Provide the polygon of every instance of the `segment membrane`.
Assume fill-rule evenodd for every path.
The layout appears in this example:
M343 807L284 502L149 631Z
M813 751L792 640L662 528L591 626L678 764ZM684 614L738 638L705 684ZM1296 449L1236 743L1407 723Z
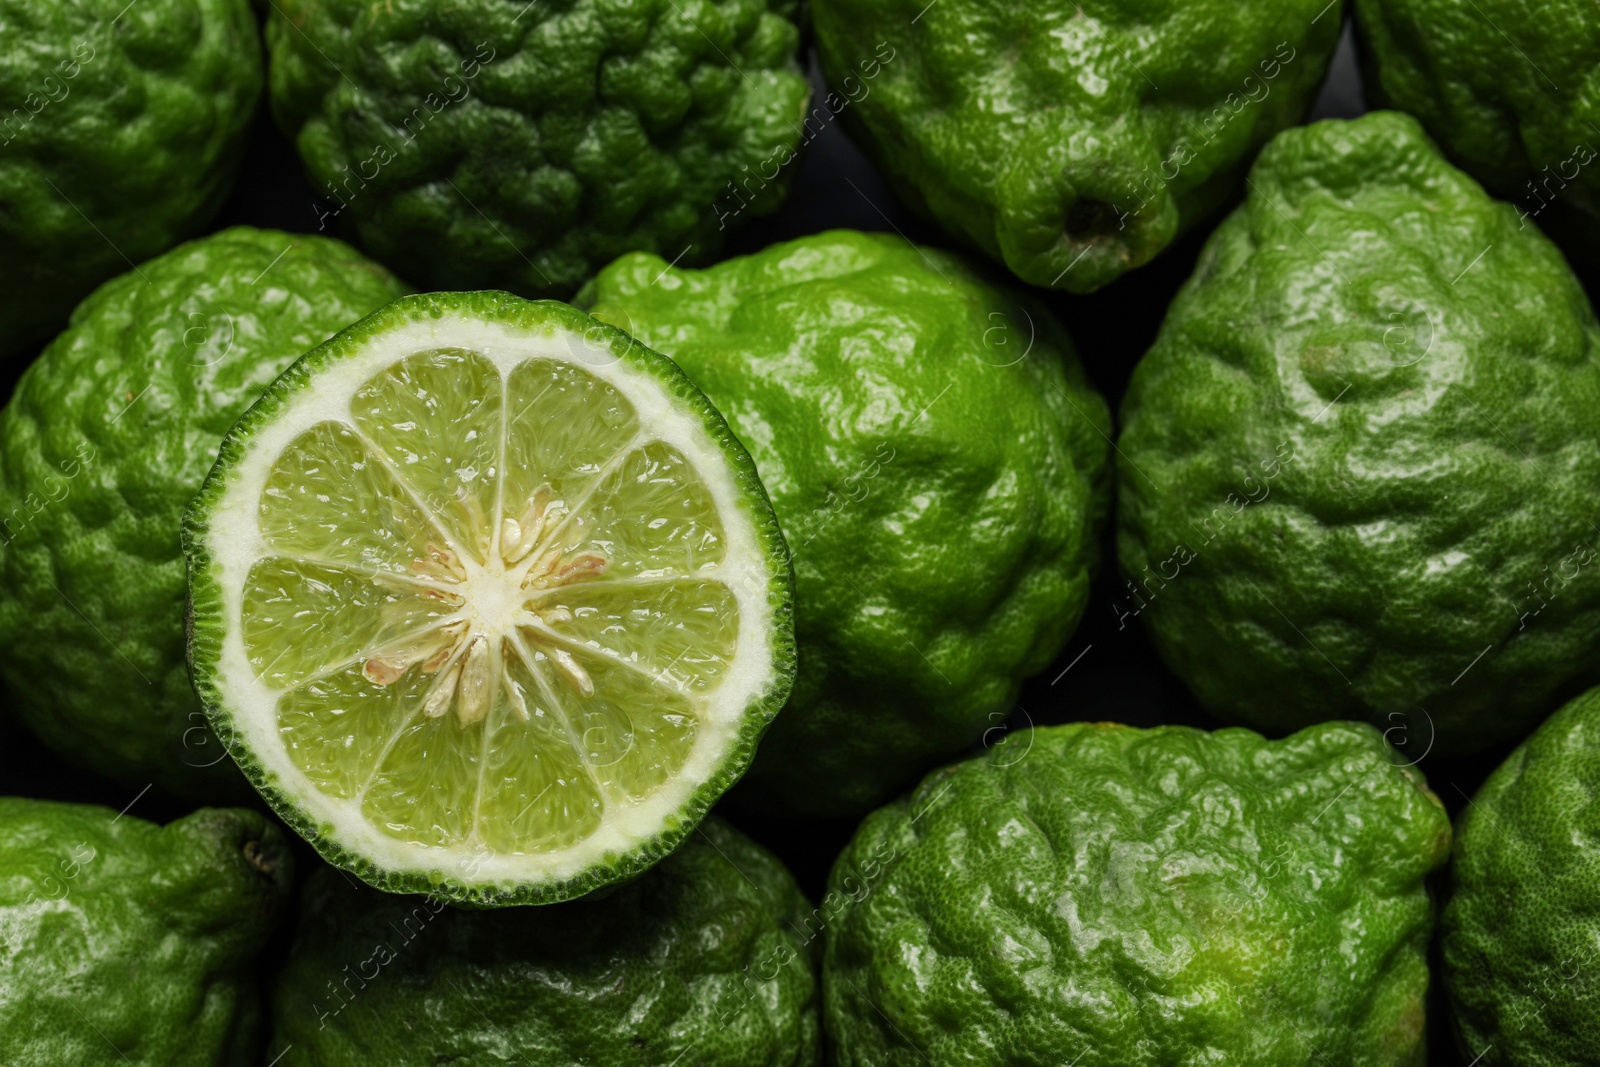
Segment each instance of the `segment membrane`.
M725 548L724 528L710 494L681 452L664 442L652 441L629 452L561 529L561 541L575 550L602 553L609 561L605 574L610 577L652 577L693 575L724 560Z
M422 587L398 579L376 580L373 574L281 557L268 557L253 564L244 589L244 644L255 674L276 689L292 688L323 671L359 660L444 618L452 610Z
M516 366L509 377L507 388L508 421L506 451L505 512L530 538L534 534L531 516L537 510L546 510L551 524L586 493L607 464L623 453L641 430L633 406L613 386L574 366L538 358ZM547 510L539 507L540 502L548 502Z
M322 560L409 574L414 560L427 557L429 544L443 539L430 515L421 508L348 425L324 421L301 434L280 454L270 473L259 506L260 529L269 546L280 555L303 559Z
M634 665L655 678L659 686L678 692L703 691L718 682L734 658L739 626L738 604L730 589L715 579L677 578L657 581L625 579L572 584L552 589L530 601L534 611L556 616L547 624L555 631ZM564 621L550 609L559 609L572 617Z
M563 702L580 744L580 753L601 784L609 801L640 799L672 776L683 764L693 744L699 721L687 696L664 687L635 668L617 664L593 653L577 652L576 658L593 680L594 692L590 697L563 690Z
M364 677L358 663L338 673L305 684L284 694L278 701L278 730L292 761L316 786L344 801L356 798L373 774L389 740L420 706L431 678L418 672L390 686L377 686Z
M418 713L403 725L366 789L360 810L392 835L410 843L439 847L461 846L471 840L482 736L481 728L462 728L453 716L429 717Z
M460 547L480 564L486 561L496 502L500 460L502 400L501 377L495 366L482 355L453 347L416 352L368 381L350 401L353 420L363 435L386 454L395 468Z
M555 699L556 691L540 661L531 668L518 656L508 663L508 676L520 698L505 698L489 749L478 818L479 837L488 848L514 853L548 851L568 847L600 827L604 806L596 782L573 747L568 724ZM545 676L536 682L534 671ZM536 662L544 658L534 652Z

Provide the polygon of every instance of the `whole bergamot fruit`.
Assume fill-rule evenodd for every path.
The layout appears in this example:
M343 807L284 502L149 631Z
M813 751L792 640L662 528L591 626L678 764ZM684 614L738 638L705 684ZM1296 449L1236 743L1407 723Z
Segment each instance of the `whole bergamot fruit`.
M728 227L773 210L785 197L810 93L798 61L797 0L569 0L556 4L469 0L444 5L428 0L277 0L268 23L271 99L277 122L296 143L316 192L330 203L322 224L338 219L361 245L407 278L440 289L499 287L526 295L567 297L601 265L625 251L647 250L692 263L713 257Z
M1461 816L1451 871L1450 895L1442 917L1442 979L1451 1002L1461 1049L1478 1067L1552 1067L1600 1062L1600 858L1592 844L1600 830L1600 811L1593 802L1595 783L1600 780L1600 689L1569 702L1528 739L1493 773Z
M292 889L292 859L284 837L263 815L247 810L205 809L163 827L109 808L0 797L0 1044L7 1067L224 1067L251 1062L258 1053L263 1012L254 974L255 957L274 930Z
M304 892L299 931L273 995L275 1033L269 1053L281 1067L432 1067L437 1064L693 1064L705 1067L815 1067L820 1056L815 944L802 926L812 911L788 872L772 855L714 817L704 822L684 846L639 879L606 894L562 904L485 912L452 908L436 897L386 895L354 884L325 868L312 876Z
M1584 258L1600 255L1600 62L1600 8L1588 0L1550 0L1531 10L1515 0L1354 0L1366 89L1374 104L1413 113L1453 160L1496 194L1513 202L1525 219L1536 219L1556 239Z
M1341 0L1277 0L1152 6L1141 0L927 3L923 0L812 0L819 59L834 91L825 104L845 118L903 200L1033 284L1079 292L1094 290L1150 260L1188 228L1233 197L1245 167L1271 135L1302 120L1313 102L1339 39Z
M1451 826L1440 802L1372 727L1353 723L1323 724L1273 743L1248 730L1138 729L1098 722L1016 733L983 757L930 774L909 796L869 816L837 862L821 912L831 917L826 935L824 1020L840 1067L959 1063L972 1065L1075 1064L1079 1067L1165 1067L1172 1065L1419 1067L1424 1061L1424 1009L1433 908L1423 879L1447 858Z
M62 328L75 305L96 286L199 231L214 216L232 185L262 85L261 43L249 0L83 0L73 3L0 0L0 203L0 357L26 351Z
M1554 245L1440 156L1413 118L1378 112L1353 122L1330 121L1282 133L1260 157L1246 202L1216 231L1125 394L1120 445L1119 554L1127 584L1114 609L1125 626L1142 617L1160 653L1206 707L1225 718L1280 731L1334 718L1370 719L1415 753L1472 751L1526 732L1593 669L1599 633L1600 336L1588 300Z
M1085 607L1108 497L1108 412L1086 379L1060 323L1032 301L988 284L957 258L889 236L837 231L786 243L699 272L671 268L658 257L636 253L608 266L579 297L597 318L614 323L675 360L718 406L755 461L795 559L798 666L793 692L758 753L751 774L756 787L794 809L837 815L862 812L1004 721L1022 678L1043 668L1071 634Z
M65 757L137 789L151 783L197 800L249 793L232 762L209 731L190 684L185 658L185 564L179 540L182 515L212 466L224 433L292 360L404 291L388 272L332 239L237 227L182 246L103 286L75 311L71 325L23 375L0 419L0 642L9 652L0 663L14 717Z

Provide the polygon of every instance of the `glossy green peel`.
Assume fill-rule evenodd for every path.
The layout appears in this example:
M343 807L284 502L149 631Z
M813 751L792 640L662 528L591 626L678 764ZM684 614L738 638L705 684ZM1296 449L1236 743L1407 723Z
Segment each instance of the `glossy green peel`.
M1145 624L1160 653L1206 707L1219 716L1270 731L1331 719L1369 719L1414 755L1472 752L1524 733L1594 672L1600 637L1600 507L1600 335L1588 298L1553 244L1442 157L1413 118L1381 112L1287 131L1261 154L1246 201L1214 234L1125 394L1120 449L1119 554L1126 582L1114 608L1123 625Z
M328 205L319 224L339 226L369 252L421 286L442 289L504 288L529 296L569 297L601 264L639 248L696 263L713 257L730 227L774 210L786 196L811 91L799 64L798 0L565 0L558 2L391 0L275 0L267 23L273 115L298 149L314 190Z
M1600 9L1585 0L1547 0L1531 8L1510 0L1353 0L1366 92L1376 105L1404 110L1418 118L1451 159L1496 194L1514 203L1525 221L1537 223L1575 257L1591 261L1600 256L1600 43Z
M0 418L0 642L9 652L0 665L11 699L6 711L64 757L137 790L151 784L189 799L212 802L251 795L195 700L184 655L185 569L179 538L182 515L203 481L230 426L298 355L404 292L390 273L333 239L240 227L188 243L102 286L76 310L72 324L22 376Z
M353 884L324 869L311 878L303 895L299 933L273 992L274 1038L268 1050L280 1067L434 1067L439 1064L584 1064L599 1067L688 1064L704 1067L817 1067L820 1061L816 942L808 942L801 925L810 909L793 879L774 857L716 818L710 818L675 852L638 879L593 899L485 914L449 907L439 898L383 895Z
M292 857L284 837L266 817L248 810L203 809L164 827L109 808L0 797L0 992L0 1046L9 1067L235 1067L258 1055L263 1012L255 979L255 956L266 944L287 904L293 881Z
M74 306L100 284L199 232L219 209L233 183L262 86L261 48L255 17L247 0L79 0L71 3L0 0L0 221L0 357L33 353L65 324Z
M1600 860L1591 846L1600 824L1592 798L1600 772L1600 692L1591 691L1560 709L1495 771L1461 814L1447 905L1442 916L1442 977L1453 1010L1460 1047L1469 1061L1476 1059L1482 1067L1554 1067L1600 1060L1600 976L1600 922L1596 921L1595 902L1600 896Z
M579 296L580 303L670 356L718 406L755 460L795 557L800 663L793 694L752 770L752 785L787 807L813 813L860 814L1004 720L1022 679L1045 666L1075 628L1087 600L1109 494L1108 411L1083 374L1064 329L1034 301L989 284L958 258L887 235L835 231L782 244L698 272L671 267L656 256L628 255L604 270Z
M869 816L835 865L829 891L841 914L827 929L824 1021L840 1067L958 1063L987 1067L1064 1062L1086 1067L1167 1067L1172 1064L1224 1063L1241 1067L1422 1067L1432 908L1423 879L1448 856L1451 826L1440 802L1372 727L1350 723L1321 724L1274 743L1241 728L1207 733L1179 726L1143 730L1103 723L1041 728L1013 735L983 757L930 774L910 795Z
M1229 3L1151 5L1141 0L928 3L924 0L813 0L811 8L822 67L834 92L828 103L853 129L903 201L1031 284L1080 292L1095 290L1155 257L1184 231L1235 197L1244 169L1271 135L1302 120L1315 98L1340 35L1341 0L1251 0Z

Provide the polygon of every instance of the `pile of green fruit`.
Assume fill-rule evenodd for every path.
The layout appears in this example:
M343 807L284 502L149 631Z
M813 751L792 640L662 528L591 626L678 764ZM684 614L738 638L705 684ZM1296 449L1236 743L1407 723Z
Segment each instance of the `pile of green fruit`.
M982 0L390 0L87 0L64 7L0 0L0 350L15 379L0 425L0 857L0 1062L19 1067L387 1065L1313 1067L1547 1067L1600 1064L1600 332L1580 271L1600 254L1600 10L1557 0L1532 19L1508 0L1251 0L1236 5ZM909 210L981 260L891 234L815 228L735 257L721 255L729 230L780 209L836 118ZM1104 702L1045 697L1094 647L1117 642L1132 665L1110 704L1133 719L1133 672L1182 683L1194 708L1148 728L1090 719ZM318 201L301 234L241 224L288 141ZM1372 113L1305 125L1350 16ZM1155 339L1120 372L1086 338L1120 330L1113 308L1137 307ZM1183 234L1210 228L1175 295L1144 264L1183 261ZM828 84L812 94L806 46Z

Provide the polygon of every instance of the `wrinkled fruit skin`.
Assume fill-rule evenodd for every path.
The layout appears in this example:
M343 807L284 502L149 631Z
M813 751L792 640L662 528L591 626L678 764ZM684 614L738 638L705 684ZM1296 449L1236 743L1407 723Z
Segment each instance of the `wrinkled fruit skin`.
M1104 723L1041 728L1018 734L986 756L930 774L912 794L869 816L837 862L821 910L827 916L824 1021L842 1067L955 1063L999 1067L1075 1062L1081 1067L1147 1067L1207 1063L1268 1067L1323 1064L1369 1067L1423 1064L1426 950L1434 913L1423 879L1448 856L1451 826L1441 804L1372 727L1351 722L1315 726L1277 743L1245 730L1139 729Z
M820 1053L814 944L803 925L811 910L792 878L772 855L713 817L679 850L640 878L609 892L562 904L482 912L452 908L431 897L387 895L348 882L326 868L313 875L304 892L300 931L273 995L275 1033L268 1055L283 1054L280 1067L432 1067L436 1064L580 1064L603 1067L680 1062L708 1067L816 1067Z
M1412 118L1381 111L1351 122L1330 121L1286 132L1261 154L1246 203L1216 230L1123 400L1118 550L1127 585L1114 609L1126 626L1141 616L1162 656L1207 708L1224 718L1276 731L1334 718L1369 719L1414 754L1474 751L1525 732L1588 673L1600 632L1600 580L1594 487L1600 483L1600 335L1587 299L1554 245L1442 159Z
M1600 9L1585 0L1551 0L1531 9L1511 0L1354 0L1366 89L1375 106L1399 108L1416 116L1454 162L1542 226L1575 256L1592 261L1600 256L1600 63Z
M578 297L592 312L674 359L711 398L753 456L795 558L798 671L791 697L760 748L751 775L755 787L789 808L824 814L860 813L1003 722L1022 678L1043 668L1075 628L1086 602L1108 495L1108 409L1087 383L1061 325L1033 302L986 284L957 258L892 237L836 231L779 245L702 271L670 270L659 257L633 254L611 265Z
M1343 16L1340 0L1247 0L1241 3L1152 5L1134 0L1018 2L995 0L925 5L925 0L813 0L811 7L821 62L842 113L905 203L996 259L1028 283L1079 292L1093 291L1154 257L1182 232L1234 196L1246 164L1274 133L1302 120L1314 100L1335 48Z
M426 289L504 288L525 296L568 297L600 266L624 252L642 249L693 262L713 257L728 226L771 211L785 196L810 92L800 68L796 0L714 0L685 6L674 0L583 0L525 5L486 0L441 4L429 0L279 0L268 22L274 117L296 143L317 194L331 203L322 225L337 219L371 253Z
M105 285L78 308L69 327L24 374L0 419L0 643L11 651L0 666L12 698L9 712L55 750L82 765L137 789L154 782L170 792L201 801L252 794L210 731L190 685L185 659L186 570L179 539L182 515L214 462L223 435L281 371L301 353L404 292L389 273L333 240L236 227L183 246Z
M261 1035L261 1002L254 976L254 958L274 929L291 893L293 871L288 842L264 816L248 810L204 809L164 827L107 808L0 797L0 1044L7 1067L229 1067L254 1061Z
M1452 866L1450 896L1442 917L1442 979L1450 999L1461 1048L1482 1067L1563 1067L1600 1061L1600 925L1594 906L1600 895L1600 861L1591 845L1600 828L1600 812L1593 804L1594 783L1600 780L1600 691L1591 691L1558 711L1496 770L1462 814Z
M129 8L124 0L86 0L76 3L0 0L0 212L0 358L29 351L63 327L73 307L100 283L199 231L217 212L233 183L262 85L261 44L249 0L143 0Z

